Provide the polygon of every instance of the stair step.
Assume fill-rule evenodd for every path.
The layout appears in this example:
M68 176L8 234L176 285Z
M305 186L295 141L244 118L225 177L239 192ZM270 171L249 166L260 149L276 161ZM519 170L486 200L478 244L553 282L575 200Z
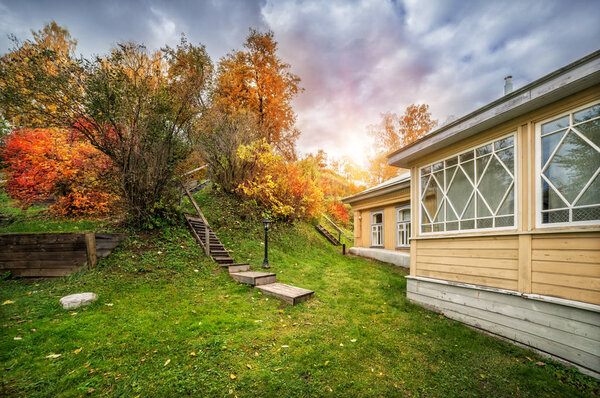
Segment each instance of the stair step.
M256 287L264 293L264 294L271 295L288 303L294 305L300 302L305 301L311 299L314 295L314 291L285 284L281 283L272 283L258 286Z
M213 260L219 264L229 264L234 263L234 259L230 257L213 257Z
M272 284L276 282L276 274L267 272L245 271L247 272L240 272L230 273L231 277L235 280L241 283L248 284L254 286L258 286L268 284Z
M250 271L250 265L246 263L247 264L239 264L233 263L235 264L228 264L227 266L229 274L230 273L237 273L246 271Z

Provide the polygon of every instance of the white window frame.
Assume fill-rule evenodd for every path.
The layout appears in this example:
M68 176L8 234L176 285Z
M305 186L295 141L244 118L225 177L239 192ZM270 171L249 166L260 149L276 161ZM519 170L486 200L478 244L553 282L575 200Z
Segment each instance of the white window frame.
M422 235L457 235L475 232L488 232L516 230L519 221L517 216L519 188L517 165L517 161L519 154L519 136L514 130L513 132L476 145L471 146L470 148L427 164L418 168L417 174L418 182L418 199L417 206L418 210L417 225L418 230L417 234ZM514 221L512 226L483 228L463 229L448 231L442 231L422 232L422 205L421 201L422 191L421 169L428 167L432 167L435 163L444 162L448 159L453 158L487 145L511 137L513 138L514 157L513 162L513 178L514 196L513 213ZM446 193L442 191L443 199L447 199ZM475 221L474 226L478 224ZM477 186L475 190L477 193Z
M584 105L556 115L535 123L535 183L536 207L535 211L536 217L536 228L551 228L573 226L577 226L600 225L600 220L576 221L572 221L560 223L542 223L542 214L543 200L542 196L541 157L541 126L546 123L570 115L570 123L568 129L573 125L573 118L572 114L589 107L599 104L600 100L597 100ZM570 220L572 217L572 206L568 204L568 207L554 210L568 209ZM596 148L599 148L586 137L584 140ZM588 207L593 207L598 205L591 205ZM593 181L593 177L590 181Z
M396 248L409 248L410 246L411 221L412 220L404 220L399 218L399 214L404 211L409 210L410 212L410 205L396 207L395 211L396 221ZM401 240L399 239L400 235L400 228L402 225L402 233L406 240L406 244L401 244Z
M384 247L384 230L383 232L384 217L383 210L378 210L380 211L375 211L370 213L370 239L371 247ZM374 244L373 239L373 235L376 230L380 230L381 242L378 244ZM373 221L376 214L381 214L381 223L374 223Z

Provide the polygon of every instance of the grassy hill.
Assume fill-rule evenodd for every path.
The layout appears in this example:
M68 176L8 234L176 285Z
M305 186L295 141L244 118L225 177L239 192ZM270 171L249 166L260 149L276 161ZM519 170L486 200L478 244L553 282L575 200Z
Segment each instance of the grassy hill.
M232 280L208 260L183 225L133 235L96 269L59 279L30 281L0 280L0 320L3 325L0 340L1 396L165 396L184 395L233 397L276 396L482 396L594 396L600 392L597 381L539 357L533 353L479 333L406 301L405 271L387 264L340 255L340 249L332 246L307 223L300 222L293 225L275 224L270 232L269 259L279 281L315 290L315 299L293 307ZM221 240L239 262L248 261L257 270L263 259L263 232L260 212L250 204L204 191L196 195L199 203ZM87 291L98 293L100 299L88 307L69 311L59 307L58 299L64 295ZM52 354L61 354L56 358L45 358Z

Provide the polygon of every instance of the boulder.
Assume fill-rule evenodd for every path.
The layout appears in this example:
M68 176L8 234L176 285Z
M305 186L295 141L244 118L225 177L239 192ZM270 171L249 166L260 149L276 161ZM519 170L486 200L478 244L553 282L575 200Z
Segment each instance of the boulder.
M64 309L72 309L87 305L96 300L98 297L95 293L87 292L86 293L82 293L69 295L61 298L60 303Z

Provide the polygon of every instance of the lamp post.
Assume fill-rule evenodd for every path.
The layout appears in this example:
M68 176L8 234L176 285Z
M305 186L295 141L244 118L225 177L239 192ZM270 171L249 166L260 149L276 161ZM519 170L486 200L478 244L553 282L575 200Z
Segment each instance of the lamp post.
M270 266L268 260L268 231L272 222L268 219L266 217L263 221L265 233L265 250L264 259L262 267L266 269L270 268Z

